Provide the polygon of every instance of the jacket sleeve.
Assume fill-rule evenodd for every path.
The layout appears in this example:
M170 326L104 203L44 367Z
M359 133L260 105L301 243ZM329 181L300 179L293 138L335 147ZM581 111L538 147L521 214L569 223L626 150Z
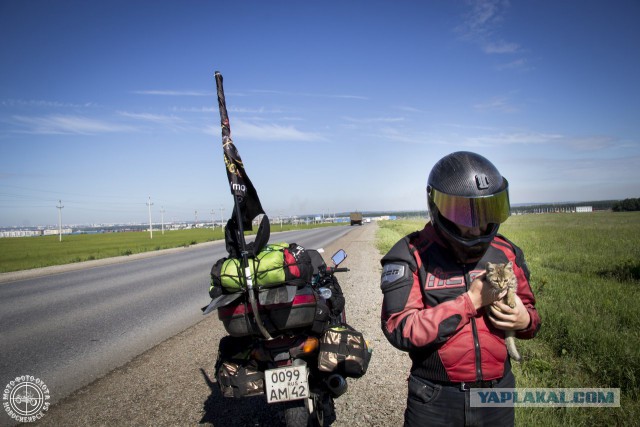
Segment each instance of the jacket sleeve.
M516 292L522 301L530 316L530 323L525 329L516 331L516 337L520 339L530 339L535 337L541 326L541 319L535 307L535 297L530 285L530 273L524 257L523 251L513 243L507 240L513 248L515 253L515 266L514 271L518 280L518 287Z
M416 250L409 242L409 238L403 238L381 260L382 267L381 288L383 295L383 301L381 317L381 325L384 335L393 346L401 350L406 351L443 343L477 314L470 299L466 293L452 300L430 307L425 304L422 292L426 274Z

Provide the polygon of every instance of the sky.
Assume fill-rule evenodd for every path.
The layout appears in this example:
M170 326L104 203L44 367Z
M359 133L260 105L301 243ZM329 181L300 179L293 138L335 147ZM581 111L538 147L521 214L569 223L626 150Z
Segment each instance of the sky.
M433 165L444 155L457 151L472 151L489 158L509 181L511 204L640 198L640 1L580 1L379 1L242 1L0 0L0 226L58 225L59 215L63 224L146 223L151 215L153 222L227 220L233 204L223 160L214 71L222 73L232 137L268 216L332 215L337 212L426 210L426 181Z

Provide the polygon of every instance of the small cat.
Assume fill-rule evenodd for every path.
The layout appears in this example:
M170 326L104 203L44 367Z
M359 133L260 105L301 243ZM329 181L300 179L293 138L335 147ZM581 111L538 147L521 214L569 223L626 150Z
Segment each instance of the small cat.
M492 287L495 293L500 295L506 288L507 292L501 301L513 309L516 305L515 298L515 294L517 286L517 280L513 271L513 266L511 262L504 264L496 264L488 262L486 267L487 273L486 275L487 281ZM515 340L515 332L510 330L504 331L505 337L505 343L510 357L519 362L521 361L521 357L516 347Z

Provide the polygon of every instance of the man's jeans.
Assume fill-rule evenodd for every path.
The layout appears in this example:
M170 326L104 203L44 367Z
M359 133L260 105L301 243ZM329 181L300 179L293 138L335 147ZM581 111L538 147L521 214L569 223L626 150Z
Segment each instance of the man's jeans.
M470 407L470 391L462 391L460 386L439 384L409 375L409 389L404 427L419 426L484 426L501 427L514 425L514 407ZM511 371L506 376L499 380L493 387L510 388L515 388L515 379Z

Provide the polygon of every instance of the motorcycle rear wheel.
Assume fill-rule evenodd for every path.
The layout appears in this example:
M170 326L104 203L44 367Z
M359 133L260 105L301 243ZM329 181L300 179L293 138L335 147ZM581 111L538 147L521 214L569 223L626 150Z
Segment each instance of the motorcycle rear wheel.
M284 406L284 411L285 423L287 427L308 427L310 418L309 414L310 415L304 400L296 400L298 401L287 402Z
M288 402L284 408L285 422L287 427L321 427L330 426L335 420L335 412L333 398L327 393L323 392L321 393L312 393L309 399Z

